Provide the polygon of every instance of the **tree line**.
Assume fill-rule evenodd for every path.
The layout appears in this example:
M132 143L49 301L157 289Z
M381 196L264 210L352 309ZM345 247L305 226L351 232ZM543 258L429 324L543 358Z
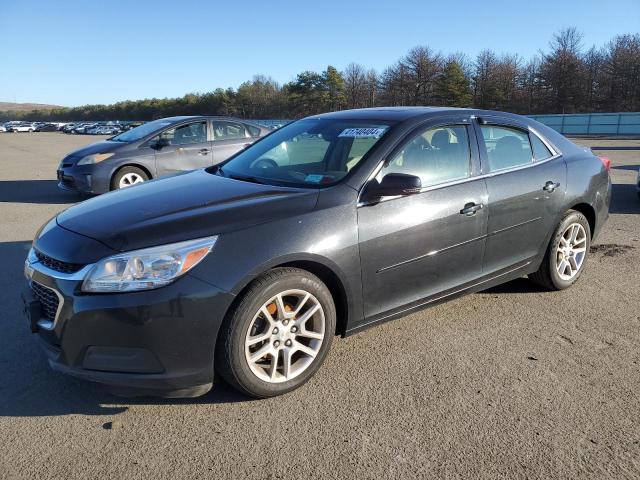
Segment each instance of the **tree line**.
M351 108L419 105L469 107L509 111L524 114L640 111L640 34L617 35L604 46L584 48L582 34L574 27L561 30L553 36L546 51L541 51L528 61L513 53L498 54L490 50L483 50L473 59L462 53L444 54L425 46L417 46L392 65L380 72L352 62L342 72L330 65L322 72L306 71L299 73L293 81L280 85L270 77L259 75L235 88L219 89L206 93L190 93L181 98L150 99L118 102L110 105L89 105L45 111L17 112L0 112L0 119L59 120L148 120L176 115L220 115L256 119L292 119L323 112Z

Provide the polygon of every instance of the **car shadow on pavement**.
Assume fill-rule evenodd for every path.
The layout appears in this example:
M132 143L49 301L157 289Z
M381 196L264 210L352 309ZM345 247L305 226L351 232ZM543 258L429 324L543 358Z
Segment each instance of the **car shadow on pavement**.
M220 381L216 381L212 390L204 396L191 399L165 399L148 397L122 398L110 394L104 386L83 381L55 372L49 368L46 357L38 344L38 339L31 333L24 317L20 293L27 285L23 273L24 260L31 245L29 241L0 242L0 257L4 262L4 270L0 278L0 303L3 307L0 317L0 417L23 417L56 416L73 414L92 415L116 415L127 411L130 405L153 404L194 404L235 403L249 400Z
M489 288L478 293L489 294L508 294L531 293L535 293L548 292L548 291L527 278L523 277Z
M60 189L57 185L57 181L53 180L0 180L0 203L26 203L49 204L71 204L89 198L85 195Z
M638 192L634 184L612 184L612 195L610 207L610 214L640 214L640 199L638 196Z

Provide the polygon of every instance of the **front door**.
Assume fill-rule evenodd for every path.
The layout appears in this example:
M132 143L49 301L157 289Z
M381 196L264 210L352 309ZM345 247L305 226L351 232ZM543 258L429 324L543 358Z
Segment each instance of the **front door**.
M480 148L483 172L487 174L486 180L489 199L488 233L484 264L484 273L489 274L524 264L529 261L546 247L545 243L557 220L557 215L563 205L566 188L566 168L563 158L546 146L539 137L524 126L486 123L478 126Z
M159 176L169 175L184 171L192 170L213 165L211 143L208 139L207 126L207 121L199 121L182 125L163 131L159 137L166 143L155 151L156 169Z
M480 277L482 273L482 262L487 224L487 195L484 180L478 177L477 144L468 123L468 118L461 118L458 123L422 127L410 134L407 141L386 163L373 181L380 181L387 173L404 173L421 177L423 189L421 193L384 199L378 203L358 206L358 222L365 316L371 321L402 310L436 295Z

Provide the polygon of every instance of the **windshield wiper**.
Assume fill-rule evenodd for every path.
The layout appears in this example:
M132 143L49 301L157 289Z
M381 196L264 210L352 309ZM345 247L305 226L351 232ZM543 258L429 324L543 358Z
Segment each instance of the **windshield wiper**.
M258 184L265 184L267 183L255 177L251 176L231 175L228 177L236 180L245 181Z

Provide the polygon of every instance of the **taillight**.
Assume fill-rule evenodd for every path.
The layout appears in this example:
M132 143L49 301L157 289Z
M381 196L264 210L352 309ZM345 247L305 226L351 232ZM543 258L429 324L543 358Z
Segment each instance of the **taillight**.
M604 166L607 171L610 171L611 166L611 162L609 158L605 156L599 156L598 158L601 160Z

